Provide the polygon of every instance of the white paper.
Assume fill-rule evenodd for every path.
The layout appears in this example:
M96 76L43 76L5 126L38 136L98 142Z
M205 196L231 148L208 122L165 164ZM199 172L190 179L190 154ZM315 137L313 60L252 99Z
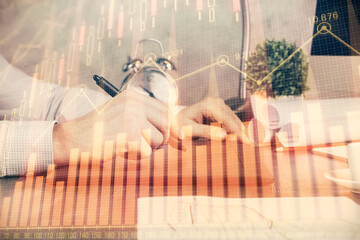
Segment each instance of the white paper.
M161 230L161 234L173 238L178 238L190 233L192 237L199 235L198 239L204 239L204 230L216 228L218 236L223 236L234 233L235 239L237 239L235 233L239 231L252 231L257 230L270 229L279 223L290 222L305 220L314 221L344 220L347 223L355 224L360 228L360 207L351 200L345 197L312 197L290 198L221 198L202 196L185 196L181 197L162 197L142 198L138 199L138 239L148 239L149 232ZM332 228L337 227L329 225Z

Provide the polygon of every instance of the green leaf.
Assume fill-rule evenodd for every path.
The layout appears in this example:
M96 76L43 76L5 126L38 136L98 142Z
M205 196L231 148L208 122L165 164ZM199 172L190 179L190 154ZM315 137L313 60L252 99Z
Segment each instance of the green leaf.
M295 54L269 77L263 81L260 85L254 84L253 80L247 77L244 81L247 81L247 88L252 92L266 89L271 95L271 92L274 97L288 95L300 95L305 91L310 90L306 83L307 79L309 61L307 56L302 49ZM295 52L297 48L295 44L287 44L284 38L280 41L270 40L266 39L266 40L258 44L253 52L249 54L248 60L246 64L246 71L249 76L251 76L257 80L262 80L271 72L281 64L289 56Z

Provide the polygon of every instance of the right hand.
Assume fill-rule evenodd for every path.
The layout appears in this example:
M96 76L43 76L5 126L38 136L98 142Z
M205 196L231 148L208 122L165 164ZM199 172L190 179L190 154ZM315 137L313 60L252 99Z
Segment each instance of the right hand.
M218 98L207 98L186 108L179 112L177 116L177 128L181 128L185 126L191 126L191 132L184 132L185 136L196 137L202 137L207 138L213 140L222 140L226 138L227 134L235 134L239 140L245 143L249 143L249 140L247 136L245 127L238 117L236 116L230 108L222 99ZM216 122L221 123L222 127L213 126L205 124L204 121L206 119L212 122Z
M116 149L115 155L126 155L126 153L133 153L127 155L143 158L149 157L153 150L163 144L167 143L170 133L170 126L174 119L174 117L166 105L151 97L140 94L132 90L126 90L98 108L98 109L80 118L67 122L55 125L54 130L54 160L55 164L64 164L68 161L71 148L78 148L82 152L86 151L91 152L93 147L95 127L96 123L102 124L103 128L101 136L101 144L108 140L116 142L118 133L124 133L126 137L124 145L125 149ZM172 131L171 135L179 137L179 132L176 128ZM136 150L130 147L137 143Z

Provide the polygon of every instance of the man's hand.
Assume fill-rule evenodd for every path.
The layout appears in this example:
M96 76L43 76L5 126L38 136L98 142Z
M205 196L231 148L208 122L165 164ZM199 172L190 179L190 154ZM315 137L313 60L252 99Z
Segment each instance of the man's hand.
M225 138L227 134L235 134L244 142L250 142L245 132L245 128L240 120L232 111L229 106L226 105L222 99L216 98L207 98L197 103L180 111L177 117L177 129L186 126L191 126L191 132L184 132L185 136L198 137L204 137L204 138L220 140ZM208 121L221 123L222 127L212 126L205 124Z
M78 148L82 152L87 151L92 153L94 141L96 142L94 134L96 125L103 127L100 136L95 136L102 139L101 144L108 140L116 142L118 133L125 133L125 138L124 149L116 149L115 155L121 155L132 152L131 156L139 156L143 158L149 157L152 151L162 144L166 144L169 137L170 125L174 118L167 106L155 99L138 93L132 90L126 90L107 103L99 107L97 111L94 111L78 119L71 121L55 125L54 130L54 160L55 164L66 164L69 158L70 148ZM174 126L172 136L179 137L179 133ZM133 143L137 143L137 149L132 149Z

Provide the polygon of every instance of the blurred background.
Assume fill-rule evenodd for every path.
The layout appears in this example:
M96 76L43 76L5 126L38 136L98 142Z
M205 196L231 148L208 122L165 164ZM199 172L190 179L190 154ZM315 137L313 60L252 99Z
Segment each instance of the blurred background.
M208 96L220 97L226 100L240 98L243 90L241 71L245 71L244 62L249 52L259 43L265 39L285 40L300 46L307 42L303 48L309 56L310 68L308 80L310 89L305 95L305 99L322 99L359 96L360 92L360 50L359 5L356 1L273 0L230 1L208 0L86 0L74 1L68 0L56 1L34 0L0 0L0 52L8 61L30 75L36 74L42 81L54 83L67 87L77 86L83 84L90 88L98 89L92 79L93 74L101 75L119 87L126 74L122 72L122 66L127 60L127 56L143 58L150 53L161 56L161 52L157 45L149 42L140 46L138 56L134 56L136 44L143 38L154 38L162 42L164 47L164 56L171 57L178 71L170 73L178 83L180 94L179 104L190 105ZM354 49L328 35L319 35L312 39L318 25L325 21L332 26L331 31ZM215 64L224 58L229 64Z

